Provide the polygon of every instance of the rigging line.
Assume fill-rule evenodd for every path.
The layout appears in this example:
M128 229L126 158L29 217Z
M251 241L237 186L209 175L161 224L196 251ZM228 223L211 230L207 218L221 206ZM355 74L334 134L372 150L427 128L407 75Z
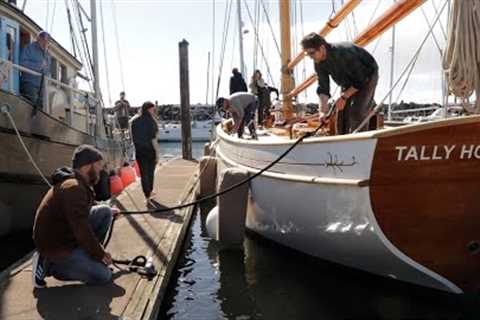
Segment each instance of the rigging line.
M254 28L254 32L256 40L257 41L267 68L267 72L268 74L273 87L276 87L275 82L272 76L268 62L267 58L265 56L264 52L263 47L259 41L258 33L256 28ZM248 15L250 20L252 21L252 16L246 0L243 0L244 3L247 10Z
M49 18L50 4L50 0L47 0L46 12L45 29L48 29L49 22Z
M445 40L447 39L447 34L441 20L439 21L439 25ZM435 3L435 1L432 1L432 5L434 9L436 14L438 14L438 9Z
M355 38L356 38L358 34L358 30L356 20L354 11L352 11L351 14L351 18L353 27L352 27L354 34Z
M439 44L436 35L435 37L435 33L432 32L432 37L436 45L440 55L441 58L442 56L442 50ZM422 7L420 8L423 15L427 23L428 27L432 27L431 26L430 22L425 12L422 5Z
M359 126L352 132L355 133L362 129L374 115L376 115L383 107L386 100L391 94L405 74L412 63L413 63L414 59L412 59L403 70L397 80L384 97L375 107L374 109L369 112L367 116L363 119ZM419 54L424 45L432 32L433 28L439 20L440 16L448 2L445 2L436 18L435 18L432 26L427 33L419 47L415 53L413 57Z
M229 1L231 2L226 2L225 13L224 24L224 28L222 38L220 57L219 71L218 75L216 91L215 100L218 98L221 81L222 76L223 66L225 54L226 45L228 37L230 22L232 6L233 1Z
M257 68L257 57L258 45L255 41L254 43L253 58L253 70L256 70ZM255 0L254 5L254 23L257 28L258 28L258 0Z
M210 74L210 56L211 54L209 50L208 55L207 70L207 74L206 91L206 98L205 102L206 106L208 104L209 92L210 78L209 80Z
M68 4L67 0L64 0L66 11L67 9L67 17L69 25L70 36L71 40L72 50L75 58L77 58L76 47L75 45L74 32L71 19L71 13Z
M55 19L56 7L57 1L53 1L53 9L50 26L50 27L51 28L46 31L52 32L53 28L54 20Z
M216 36L215 32L216 18L216 14L215 10L216 4L215 0L212 0L212 8L213 12L212 17L212 55L211 76L211 99L212 99L211 103L213 104L215 103L214 88L215 67L214 69L215 62L215 40Z
M412 58L413 59L413 63L411 65L404 82L399 92L395 101L397 104L400 98L403 93L404 89L405 89L411 75L414 69L419 57L419 53ZM393 90L392 93L393 95Z
M298 18L297 3L295 0L293 3L293 18L294 30L294 34L292 38L293 42L291 45L293 49L293 56L297 56L298 52L298 44L297 46L298 40ZM293 73L294 79L299 79L298 74L298 68L295 68Z
M382 2L383 1L379 0L377 2L377 4L374 10L373 11L371 16L367 24L367 26L370 25L373 20L375 16L377 11L378 11L379 7Z
M272 26L267 10L263 1L264 0L260 0L260 2L263 8L265 16L271 32L273 40L275 44L279 57L281 57L281 51L277 40L275 36L275 33Z
M105 37L104 17L103 12L103 1L100 1L99 11L100 15L100 18L102 33L103 50L104 54L104 63L106 76L107 94L108 98L109 106L112 106L111 91L109 76L109 68L108 64L106 44Z
M120 75L122 87L122 91L125 91L125 86L123 69L123 65L121 57L120 44L119 36L118 31L117 17L116 12L115 1L112 0L111 3L113 20L114 22L114 30L116 41L117 52L119 63Z
M232 51L231 63L230 64L232 70L234 66L235 55L236 50L236 43L237 37L231 37L233 38ZM232 29L235 30L238 28L238 22L235 18L234 20L234 24ZM241 75L244 77L247 75Z
M303 6L303 0L299 0L300 12L301 30L302 38L302 40L305 35L304 25ZM302 84L306 79L306 59L302 59L303 68L302 73ZM307 90L304 90L304 99L307 100L308 98Z
M74 12L73 16L77 25L77 29L79 33L79 35L81 46L79 46L79 51L83 61L83 65L87 74L90 79L93 79L93 68L89 53L88 48L85 43L86 39L85 32L86 30L83 25L78 7L78 1L72 0L71 1L72 8ZM89 80L89 87L93 92L93 84Z

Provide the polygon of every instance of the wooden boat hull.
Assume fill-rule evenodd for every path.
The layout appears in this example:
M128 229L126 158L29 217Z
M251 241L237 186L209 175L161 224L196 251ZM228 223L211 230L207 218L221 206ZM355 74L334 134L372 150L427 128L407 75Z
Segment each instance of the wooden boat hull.
M79 144L87 144L96 145L104 154L110 167L115 167L121 164L123 157L121 144L116 141L97 138L75 129L41 111L32 116L32 106L24 99L0 90L0 104L10 106L10 111L23 140L43 174L49 177L57 167L71 165L73 151ZM17 229L23 229L32 227L36 207L47 188L40 176L31 163L20 143L7 117L0 114L0 179L0 232L0 236L7 234Z
M480 269L479 237L480 231L480 202L475 195L480 183L480 139L474 133L480 129L480 117L470 117L425 124L420 124L387 130L328 138L314 138L301 145L270 171L252 181L249 208L247 215L247 227L267 238L287 246L317 257L384 276L454 293L476 291L480 285L480 279L476 271ZM219 170L228 166L241 167L255 173L278 156L289 146L289 142L256 142L234 139L218 129L220 141L216 150L221 164Z

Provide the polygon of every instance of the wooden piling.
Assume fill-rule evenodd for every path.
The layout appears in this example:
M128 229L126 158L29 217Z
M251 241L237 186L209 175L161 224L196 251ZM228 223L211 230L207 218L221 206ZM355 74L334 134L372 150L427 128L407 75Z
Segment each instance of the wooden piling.
M181 113L182 141L182 153L183 159L188 160L192 160L192 149L191 128L190 105L189 78L188 53L188 46L189 44L184 38L179 44L180 77Z

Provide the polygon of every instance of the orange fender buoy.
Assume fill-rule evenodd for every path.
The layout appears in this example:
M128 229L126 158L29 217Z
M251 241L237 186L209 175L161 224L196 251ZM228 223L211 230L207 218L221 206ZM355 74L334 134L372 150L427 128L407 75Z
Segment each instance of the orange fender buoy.
M121 178L117 175L114 175L110 176L110 185L111 193L115 195L116 195L122 192L124 188Z
M120 177L122 181L124 188L128 187L131 183L135 182L136 178L135 169L132 167L127 165L119 169L120 175Z

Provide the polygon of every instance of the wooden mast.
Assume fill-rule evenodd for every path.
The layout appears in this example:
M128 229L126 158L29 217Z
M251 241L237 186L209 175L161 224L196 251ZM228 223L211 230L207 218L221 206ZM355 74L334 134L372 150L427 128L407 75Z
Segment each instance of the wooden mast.
M289 63L291 58L291 46L290 23L290 0L280 0L280 16L281 38L281 60L282 68L281 91L283 98L283 111L285 119L288 120L292 118L293 116L292 97L287 94L293 89L294 85L293 77L291 70L286 69Z
M399 0L390 7L383 15L378 18L361 33L354 41L354 43L362 47L368 45L369 43L377 38L395 24L411 13L414 10L427 1L425 0ZM316 81L316 75L314 73L301 84L290 92L287 96L292 97L296 96Z
M319 33L323 38L327 35L335 28L357 7L361 0L351 0L344 4L344 5L338 12L338 13L327 22ZM288 65L287 69L291 70L305 57L305 53L303 49Z

